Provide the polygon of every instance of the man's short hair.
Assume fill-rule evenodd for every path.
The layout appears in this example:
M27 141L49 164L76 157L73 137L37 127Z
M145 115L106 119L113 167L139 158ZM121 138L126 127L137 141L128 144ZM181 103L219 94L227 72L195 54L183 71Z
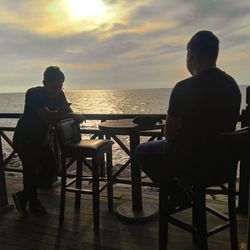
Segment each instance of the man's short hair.
M207 31L203 30L196 33L191 39L187 45L187 49L190 50L191 53L193 53L198 56L203 58L215 60L217 59L219 48L219 40L211 31Z
M55 66L49 66L44 72L43 77L44 75L44 82L51 83L49 82L63 81L64 83L65 78L64 74L60 69L59 67Z

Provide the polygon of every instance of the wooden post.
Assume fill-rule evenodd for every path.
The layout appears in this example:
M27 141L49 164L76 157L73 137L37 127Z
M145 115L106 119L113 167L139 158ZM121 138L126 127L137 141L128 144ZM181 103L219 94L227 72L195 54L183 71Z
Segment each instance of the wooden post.
M13 208L13 206L9 206L8 203L7 192L6 187L6 183L4 169L3 153L2 146L1 135L0 137L0 214L12 208Z
M247 245L246 249L250 249L250 201L249 197L250 189L250 179L249 168L247 166L243 166L245 167L248 169L248 179L248 183L245 185L249 185L248 186L248 191L249 192L244 194L247 195L246 201L247 200L248 202L248 217L247 234ZM245 116L246 124L247 122L249 127L250 123L250 91L250 87L247 87L246 98L246 102L247 104ZM247 187L243 187L246 188L247 188Z
M241 160L240 165L240 173L239 192L239 199L238 208L237 210L239 213L246 214L248 213L248 209L249 191L249 180L250 174L249 163L245 160ZM247 103L245 110L242 111L241 118L241 127L250 126L250 87L247 87L246 92L246 105Z

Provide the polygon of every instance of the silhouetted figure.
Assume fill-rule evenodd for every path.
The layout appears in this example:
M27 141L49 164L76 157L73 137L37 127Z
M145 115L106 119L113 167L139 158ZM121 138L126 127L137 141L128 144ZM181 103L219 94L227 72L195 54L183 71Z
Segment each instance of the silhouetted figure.
M193 36L187 45L187 53L186 62L187 68L192 76L177 83L173 89L171 95L168 108L165 130L165 135L167 140L147 142L138 146L136 153L137 158L143 170L154 182L159 183L159 181L168 182L171 190L171 181L168 176L191 178L206 177L213 171L219 175L225 166L219 164L222 150L217 143L217 135L222 132L234 131L237 122L239 118L239 114L241 99L240 91L234 79L230 76L216 67L216 62L219 49L219 40L211 31L200 31ZM202 164L195 164L201 160ZM202 169L196 166L203 166Z
M26 93L25 100L25 105L23 114L19 120L16 127L13 139L13 145L21 160L23 168L23 190L12 195L17 209L23 216L28 216L27 206L29 207L29 211L37 215L46 215L46 210L38 198L37 187L41 184L46 185L46 183L50 185L55 175L56 167L56 159L49 142L49 131L53 123L60 119L68 117L74 117L77 121L81 122L85 119L82 115L73 113L62 89L63 84L65 77L59 67L51 66L45 70L44 75L43 86L30 88Z

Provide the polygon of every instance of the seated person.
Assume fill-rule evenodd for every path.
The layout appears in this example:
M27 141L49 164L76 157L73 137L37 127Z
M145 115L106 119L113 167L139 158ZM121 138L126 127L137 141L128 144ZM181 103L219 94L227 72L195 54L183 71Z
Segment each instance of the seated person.
M216 135L222 132L229 132L234 131L238 120L241 100L241 94L237 84L232 77L216 67L216 62L219 49L219 40L211 31L200 31L193 36L187 45L187 53L186 62L187 68L192 76L177 83L173 89L170 98L165 129L166 140L148 142L142 144L137 147L136 154L137 159L143 171L156 183L168 183L168 188L174 192L178 192L175 185L172 180L171 176L189 179L204 180L213 172L219 176L225 169L220 158L223 149L216 142Z
M53 123L60 119L70 117L74 117L77 121L81 122L85 119L82 115L73 113L62 89L63 84L65 77L59 67L51 66L45 70L44 75L43 86L34 87L29 89L26 93L24 111L17 124L13 138L13 147L18 154L22 163L23 169L23 190L13 194L15 206L22 216L28 216L27 206L29 206L29 211L37 215L46 215L46 208L43 206L38 198L37 188L42 177L50 184L56 173L56 161L55 156L49 144L49 130Z

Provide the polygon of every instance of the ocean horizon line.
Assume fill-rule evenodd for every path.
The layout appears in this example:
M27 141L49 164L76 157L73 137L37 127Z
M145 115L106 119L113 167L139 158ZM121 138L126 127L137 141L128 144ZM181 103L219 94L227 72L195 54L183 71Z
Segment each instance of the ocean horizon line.
M146 88L105 88L101 89L97 88L91 89L70 89L66 88L65 87L64 92L68 93L66 92L88 91L131 91L148 90L166 89L173 89L174 87L174 86L172 87L168 87L162 88L164 87L160 87L152 88L154 87ZM27 91L22 91L24 92L0 92L0 94L23 94ZM250 85L244 84L240 85L240 84L237 85L241 88L245 88L249 86L250 86ZM41 85L36 85L39 86L43 86ZM28 87L27 90L29 89ZM35 85L34 87L36 87ZM30 88L32 88L31 86Z
M166 89L173 89L173 87L160 88L158 87L154 88L153 87L149 88L113 88L112 90L112 88L94 89L70 89L66 88L65 87L64 92L68 92L85 91L128 91L145 90L149 90ZM26 91L22 92L0 92L0 94L22 94L26 92ZM34 86L32 87L43 86L41 85L36 85L38 86ZM28 87L27 90L29 89ZM32 88L31 86L30 88Z

